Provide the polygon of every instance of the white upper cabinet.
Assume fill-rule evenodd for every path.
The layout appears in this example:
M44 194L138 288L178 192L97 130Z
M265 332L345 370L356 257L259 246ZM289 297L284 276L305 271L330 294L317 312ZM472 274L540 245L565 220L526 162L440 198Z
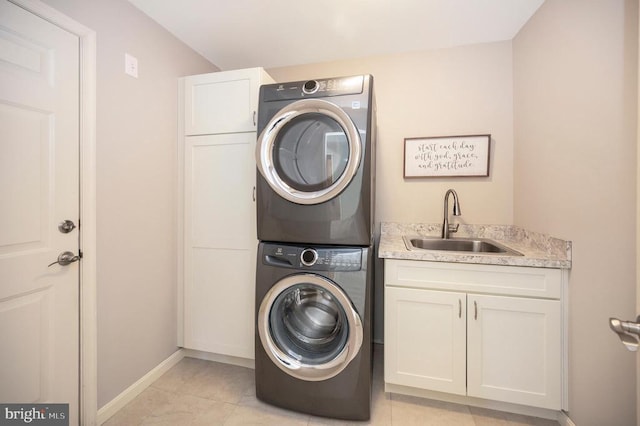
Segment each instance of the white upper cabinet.
M184 77L184 125L185 135L196 135L247 132L256 131L259 85L274 82L263 69L259 68L247 69L213 73Z

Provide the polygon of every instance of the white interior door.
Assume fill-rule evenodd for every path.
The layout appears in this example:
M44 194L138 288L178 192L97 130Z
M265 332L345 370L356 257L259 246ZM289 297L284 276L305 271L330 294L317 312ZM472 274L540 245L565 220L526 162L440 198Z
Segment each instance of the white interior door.
M79 38L5 0L0 1L0 313L0 401L25 403L46 402L69 403L70 424L78 424L79 352L79 267L77 262L64 266L57 264L48 267L61 253L68 251L78 255L79 228L63 234L57 225L64 220L79 221Z
M637 207L636 216L636 312L640 312L640 166L640 81L640 33L639 31L638 58L638 74L637 79L638 83L637 106L637 157L636 162L637 172L636 203ZM640 424L640 357L636 357L636 406L637 424ZM638 12L640 20L640 9Z

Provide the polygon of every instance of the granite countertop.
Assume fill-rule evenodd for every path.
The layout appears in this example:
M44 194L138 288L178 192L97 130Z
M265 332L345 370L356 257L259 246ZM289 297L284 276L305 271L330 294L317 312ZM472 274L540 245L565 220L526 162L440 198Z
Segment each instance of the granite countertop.
M429 250L407 250L402 235L411 236L440 237L442 224L408 224L388 222L382 222L381 227L381 233L378 254L379 258L466 263L538 267L566 269L571 269L571 242L562 240L543 234L531 232L512 225L478 225L460 224L458 232L454 233L451 238L483 238L490 239L519 252L522 256L493 253L470 253Z

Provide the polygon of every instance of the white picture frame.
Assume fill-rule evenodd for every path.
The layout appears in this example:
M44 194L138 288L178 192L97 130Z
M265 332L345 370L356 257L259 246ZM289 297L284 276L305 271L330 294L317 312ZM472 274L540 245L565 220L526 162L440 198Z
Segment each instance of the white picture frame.
M482 135L446 136L411 138L404 138L404 178L443 177L489 177L489 165L491 138L490 133Z

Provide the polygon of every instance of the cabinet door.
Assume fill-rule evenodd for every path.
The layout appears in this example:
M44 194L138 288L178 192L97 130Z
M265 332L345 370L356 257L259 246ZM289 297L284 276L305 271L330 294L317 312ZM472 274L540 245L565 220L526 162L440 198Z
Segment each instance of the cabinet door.
M466 310L464 293L457 293L403 288L385 287L385 382L463 395L465 394L465 346Z
M194 135L213 134L256 131L258 93L259 87L266 75L262 69L248 69L234 71L214 73L184 77L185 115L185 135Z
M557 410L561 408L561 301L479 295L468 295L467 364L468 395L478 397Z
M256 134L248 133L185 137L184 173L184 346L188 348L253 359L254 323L255 252L257 245L255 223L255 207L252 201L252 193L255 180L255 164L253 157Z

